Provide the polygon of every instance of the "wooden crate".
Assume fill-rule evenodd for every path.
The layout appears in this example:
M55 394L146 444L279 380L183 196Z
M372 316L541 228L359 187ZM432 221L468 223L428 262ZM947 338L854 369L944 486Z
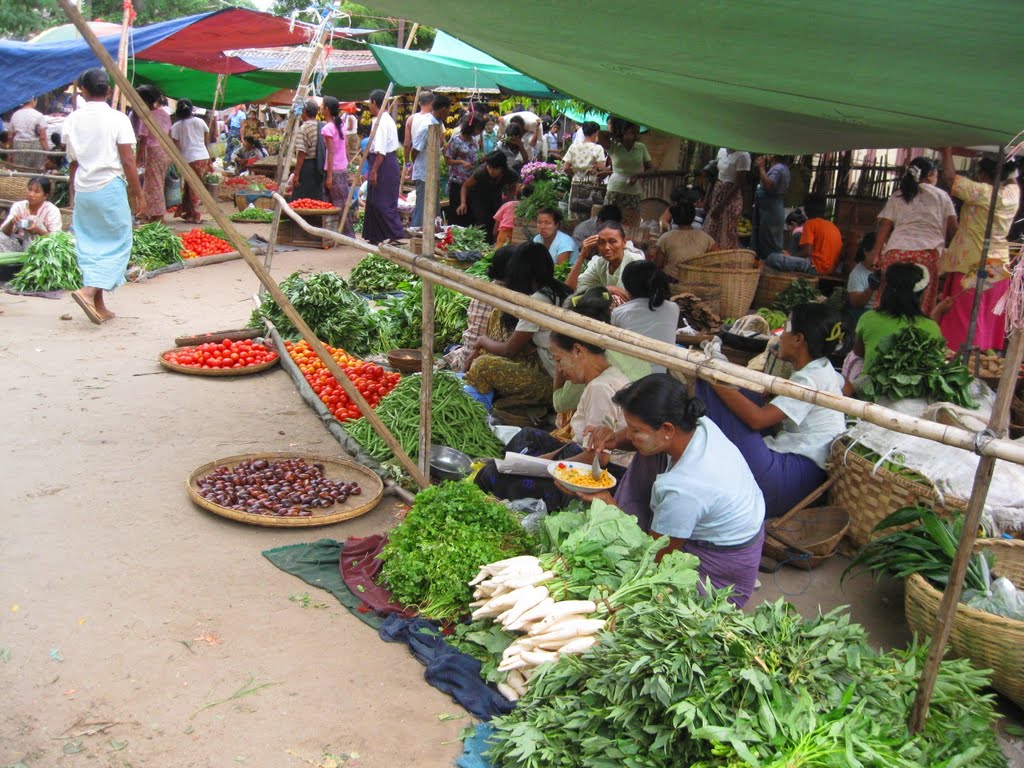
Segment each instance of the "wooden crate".
M282 217L278 233L278 241L283 244L309 248L329 248L333 241L313 236L306 232L295 222L288 217ZM326 215L338 215L336 214L327 214L304 212L303 217L312 227L325 228L324 220Z

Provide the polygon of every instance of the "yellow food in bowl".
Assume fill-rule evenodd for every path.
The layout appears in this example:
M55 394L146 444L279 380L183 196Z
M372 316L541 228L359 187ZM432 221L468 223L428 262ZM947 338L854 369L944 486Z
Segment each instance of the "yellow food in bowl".
M611 488L614 484L614 480L607 470L602 470L600 478L594 479L590 471L583 471L569 467L556 467L554 474L557 479L571 484L575 486L600 490Z

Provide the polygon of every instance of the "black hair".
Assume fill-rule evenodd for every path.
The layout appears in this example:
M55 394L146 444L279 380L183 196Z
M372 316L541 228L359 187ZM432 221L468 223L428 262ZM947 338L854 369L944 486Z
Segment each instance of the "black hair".
M912 263L902 262L890 265L884 276L884 289L879 300L878 311L890 316L912 320L916 317L923 315L920 304L921 295L913 289L926 273L924 267Z
M506 155L500 151L496 150L486 156L485 160L485 164L490 167L495 168L508 169L508 161Z
M0 133L0 143L5 144L7 143L10 137L10 134L8 130L2 130Z
M478 114L471 115L467 113L461 120L461 132L467 136L471 136L476 130L483 129L486 125L486 120Z
M855 256L855 262L858 263L865 261L867 253L874 247L877 239L877 232L868 232L860 239Z
M340 103L338 99L332 96L323 96L323 105L331 117L338 133L339 137L344 137L344 132L340 115Z
M705 415L706 409L704 402L698 398L689 396L685 385L667 373L654 373L630 384L617 392L612 398L612 402L653 429L660 428L664 423L669 423L685 432L692 432L696 429L699 419Z
M105 70L101 68L93 68L87 70L81 74L78 80L78 87L91 97L95 97L106 96L109 91L110 86L108 76Z
M30 178L27 186L37 185L47 197L50 195L52 188L52 184L51 180L44 176L35 176Z
M594 286L583 293L568 297L563 303L563 307L589 318L606 323L611 323L612 297L604 286ZM605 348L598 345L583 341L557 331L552 331L551 339L557 342L559 347L570 352L574 344L578 344L594 354L601 354L605 352Z
M163 96L159 89L152 85L148 84L144 84L137 87L137 92L150 110L154 109L161 103Z
M312 99L308 99L303 106L303 114L309 117L316 117L320 110L318 103Z
M438 111L451 106L451 98L444 94L436 94L433 99L432 106L433 111Z
M829 356L842 346L845 335L845 331L840 310L826 303L811 302L796 305L791 311L790 326L791 333L799 333L803 335L809 354L813 360Z
M825 196L820 194L815 193L809 195L805 198L803 207L805 214L808 219L815 218L824 218L827 210L827 204Z
M620 221L603 221L598 231L599 232L609 229L616 231L621 235L624 240L627 240L625 231Z
M556 225L556 226L561 224L563 220L563 214L561 210L553 207L542 207L537 212L537 218L541 215L550 215L553 219Z
M435 96L432 91L426 90L420 93L417 103L420 108L433 103L435 99ZM373 97L373 94L371 94L371 101Z
M936 169L935 162L925 157L921 156L915 158L910 162L906 171L900 181L900 193L903 199L908 203L912 202L917 195L920 189L920 185L925 178ZM913 169L916 169L918 173L918 179L914 177Z
M375 104L376 106L381 107L384 101L385 97L385 92L381 89L376 89L371 91L369 95L369 101Z
M192 102L188 99L182 99L178 101L175 111L175 116L180 120L187 119L193 115L194 110Z
M62 143L61 136L62 135L58 132L55 131L50 134L50 142L53 147L60 147Z
M978 171L985 174L991 180L995 180L997 176L997 163L996 159L989 157L983 157L978 163ZM1012 158L1004 163L1003 162L999 182L1005 182L1011 179L1018 166L1019 158Z
M514 122L510 122L505 131L505 138L518 138L523 136L523 129L521 125Z
M505 278L509 262L516 250L516 246L506 245L495 250L490 264L487 269L487 277L494 282L503 282Z
M670 298L670 284L667 276L651 261L644 260L631 262L623 269L622 278L622 286L629 294L631 298L648 298L648 309L653 312Z
M785 223L787 225L801 226L809 219L803 208L797 207L786 216Z
M692 202L685 200L681 200L670 208L670 211L673 223L678 227L685 227L691 225L696 217L696 209Z
M566 351L571 351L574 345L579 345L593 354L604 354L606 350L600 346L571 337L560 332L552 331L551 336L551 342L555 344L560 348Z
M596 217L599 222L622 222L622 213L620 207L614 204L606 204L601 207L598 212Z
M554 264L547 248L542 244L530 241L518 245L508 263L505 274L506 288L529 296L541 290L558 306L571 293L570 289L554 277ZM508 329L513 328L518 320L512 315L505 313L502 319L503 325Z
M526 124L524 118L520 115L516 114L509 118L509 125L517 125L525 129Z
M587 121L582 124L581 129L584 136L589 137L599 132L600 126L595 121Z

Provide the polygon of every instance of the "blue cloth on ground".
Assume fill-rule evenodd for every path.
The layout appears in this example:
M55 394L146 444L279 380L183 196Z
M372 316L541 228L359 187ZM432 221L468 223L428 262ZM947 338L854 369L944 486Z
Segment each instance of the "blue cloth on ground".
M108 290L112 290L125 282L125 273L131 253L133 232L132 215L128 202L125 180L115 177L100 190L88 192L76 192L73 214L73 223L78 263L82 274L84 286Z
M463 390L474 399L482 404L486 408L489 413L493 410L494 392L486 393L487 394L481 393L472 386L467 384L463 383Z
M491 768L491 763L484 755L492 746L487 742L493 734L494 728L488 723L479 723L473 734L463 742L463 753L456 761L456 768Z
M511 712L515 706L485 683L481 676L482 662L445 643L438 623L421 618L406 619L393 614L385 619L379 630L380 638L387 642L405 642L416 659L425 665L425 679L431 685L448 694L459 704L476 717L483 720Z

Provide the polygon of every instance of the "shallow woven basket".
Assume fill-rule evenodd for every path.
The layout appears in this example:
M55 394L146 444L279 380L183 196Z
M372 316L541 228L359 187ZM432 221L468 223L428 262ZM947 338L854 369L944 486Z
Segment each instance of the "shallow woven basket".
M815 568L833 555L841 539L849 528L850 520L848 513L842 507L807 507L785 520L771 520L766 523L763 553L778 561L806 570Z
M939 517L966 510L966 500L947 495L940 501L935 489L881 468L875 471L874 463L847 448L843 440L837 440L833 445L828 474L836 480L830 492L830 503L844 508L850 516L850 525L846 538L858 549L866 544L872 536L876 525L892 513L904 507L924 504L934 508Z
M158 360L161 365L173 371L191 375L218 377L240 376L258 373L269 369L279 364L281 355L271 361L236 369L206 369L180 365L164 359L164 355L173 352L181 352L181 346L170 350L166 350L159 355Z
M25 177L0 176L0 200L18 201L26 199L27 195L29 178Z
M804 279L812 283L814 278L806 273L794 272L778 272L764 269L761 274L753 302L753 306L758 308L769 307L780 293L796 280Z
M717 251L695 257L682 264L679 269L678 285L684 290L689 283L700 283L718 286L721 290L720 304L721 314L726 317L738 317L746 314L750 308L757 290L761 272L761 264L757 260L753 251L738 249L737 250Z
M241 522L264 527L311 527L331 524L361 516L376 507L383 495L384 486L380 478L364 466L345 459L283 452L238 455L207 463L192 472L185 483L192 502L214 514ZM356 482L362 487L360 496L350 496L345 503L332 505L325 510L315 510L310 517L281 517L240 512L208 501L199 494L198 481L223 464L232 466L249 459L264 459L268 460L298 458L311 464L320 463L324 465L326 478L337 481Z
M954 655L967 659L978 669L992 669L991 686L1020 706L1024 704L1024 622L996 615L970 607L961 602L956 609L949 641L949 646ZM943 594L918 574L913 574L905 580L905 615L909 627L923 637L933 633L939 608ZM1024 541L996 539L984 539L977 542L975 552L985 548L994 554L993 577L1005 576L1019 588L1024 587Z

